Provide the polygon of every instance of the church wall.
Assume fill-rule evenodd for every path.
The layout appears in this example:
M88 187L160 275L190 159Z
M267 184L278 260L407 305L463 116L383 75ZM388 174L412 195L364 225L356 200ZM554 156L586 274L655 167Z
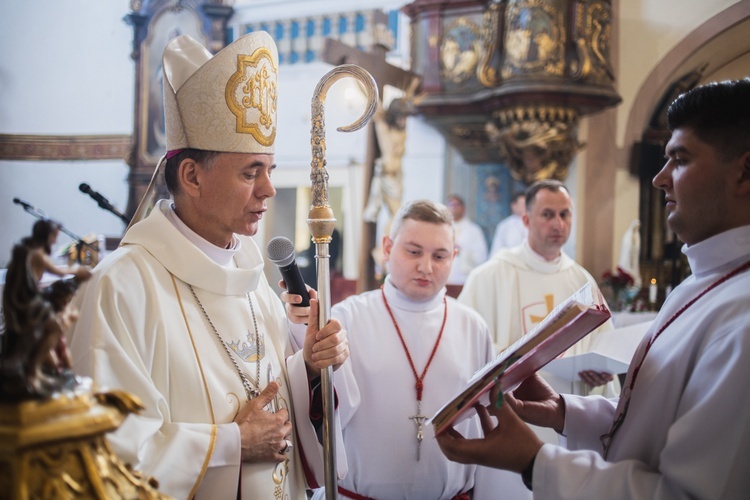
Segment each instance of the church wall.
M580 244L577 258L597 279L606 270L616 266L619 256L620 240L633 219L638 219L639 179L629 173L630 151L633 141L639 139L645 122L639 124L637 132L632 129L634 116L647 120L661 94L672 80L683 75L669 74L675 68L664 63L691 33L728 8L750 3L746 1L684 2L669 0L659 2L619 0L614 2L614 7L619 16L613 37L613 55L618 91L624 100L621 105L585 119L586 127L582 126L581 140L589 145L577 158L584 171L582 188L586 198L580 200L585 207L583 224L577 235ZM650 95L649 102L644 102L642 94ZM653 88L657 79L662 88Z
M70 0L63 2L48 0L27 0L0 3L0 45L4 49L0 61L0 134L81 135L131 134L133 125L133 97L134 63L130 58L132 31L121 19L129 10L129 0L94 2L86 0ZM127 167L124 161L7 161L0 161L0 267L7 265L12 245L29 233L36 219L11 202L15 196L40 209L80 237L92 232L119 236L124 228L118 218L98 208L97 204L77 188L84 181L108 198L117 208L124 209L127 199ZM70 239L60 234L59 244Z
M632 107L644 81L665 55L679 43L692 31L712 17L734 4L741 3L736 0L715 0L708 2L697 0L684 1L676 0L661 0L657 2L650 0L619 0L619 48L618 91L623 99L623 103L619 107L617 119L617 146L623 147L626 123Z

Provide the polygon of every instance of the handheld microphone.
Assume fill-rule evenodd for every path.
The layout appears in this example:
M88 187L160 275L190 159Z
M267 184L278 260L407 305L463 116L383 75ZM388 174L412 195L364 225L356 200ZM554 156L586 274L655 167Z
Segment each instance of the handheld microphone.
M86 183L81 183L79 186L79 190L84 193L89 195L93 199L97 202L99 207L110 212L120 218L125 224L129 223L130 219L120 212L102 195L98 192L94 190Z
M18 198L13 198L13 203L20 205L26 210L34 210L34 207L30 204Z
M266 252L268 257L273 263L277 265L288 292L302 297L302 302L298 304L293 304L296 306L305 307L309 306L309 295L305 284L295 259L294 245L289 239L279 236L270 240L267 246Z

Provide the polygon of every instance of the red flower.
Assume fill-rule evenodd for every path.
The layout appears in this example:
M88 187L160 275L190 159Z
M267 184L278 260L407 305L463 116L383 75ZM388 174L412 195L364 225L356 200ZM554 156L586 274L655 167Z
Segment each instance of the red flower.
M633 276L631 275L625 270L618 266L615 274L607 270L603 275L603 283L610 286L615 289L619 289L632 286L635 282Z

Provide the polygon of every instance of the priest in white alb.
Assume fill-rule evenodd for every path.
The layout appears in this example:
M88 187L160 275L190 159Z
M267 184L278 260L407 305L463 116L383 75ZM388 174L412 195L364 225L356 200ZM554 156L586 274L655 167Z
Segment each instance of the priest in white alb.
M521 245L500 251L486 262L473 270L458 298L459 302L476 310L487 322L497 350L501 351L529 332L559 304L587 283L591 284L596 294L600 294L597 283L589 273L562 250L570 235L573 217L572 203L569 192L561 182L554 180L544 180L531 184L526 193L526 212L522 219L528 228L528 236ZM566 356L588 352L592 339L600 332L613 329L612 321L607 322L568 350ZM591 386L601 386L613 380L612 374L587 371L581 374L582 379Z

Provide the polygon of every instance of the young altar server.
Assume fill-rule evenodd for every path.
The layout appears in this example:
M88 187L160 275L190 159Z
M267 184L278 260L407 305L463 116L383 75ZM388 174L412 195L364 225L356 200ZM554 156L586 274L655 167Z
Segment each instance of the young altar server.
M391 500L494 498L500 490L505 498L531 498L519 479L510 474L474 466L451 463L441 453L433 436L433 427L425 421L465 385L474 372L495 357L488 327L477 313L447 296L445 287L456 252L452 216L445 206L424 200L403 204L382 243L388 273L382 288L348 298L333 307L332 314L348 332L351 356L334 375L349 472L339 483L339 493L343 498ZM475 417L457 426L468 435L478 437L482 433ZM297 341L301 343L303 328L296 324ZM281 295L286 302L297 301L297 296ZM319 490L316 497L324 498Z

